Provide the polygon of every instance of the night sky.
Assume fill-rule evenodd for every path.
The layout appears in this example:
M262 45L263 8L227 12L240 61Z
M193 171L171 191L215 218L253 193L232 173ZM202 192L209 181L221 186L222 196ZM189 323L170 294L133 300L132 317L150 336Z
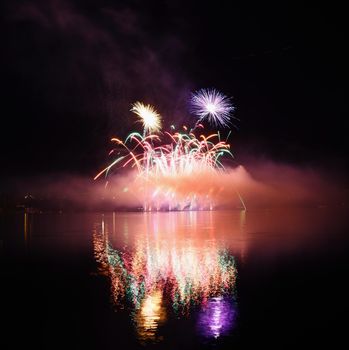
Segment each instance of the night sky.
M298 165L330 165L341 171L347 171L346 151L348 132L344 125L348 116L347 77L347 39L345 35L345 11L332 3L309 5L280 1L273 4L260 1L257 5L247 1L236 2L160 1L72 1L59 0L25 1L8 0L2 2L1 59L1 178L35 176L41 174L67 173L93 176L106 162L110 136L124 137L137 126L129 109L132 102L139 100L156 105L168 125L189 124L193 121L187 111L187 100L190 92L205 87L215 87L233 98L236 108L233 133L230 140L237 160L243 162L248 156L263 157L276 161Z

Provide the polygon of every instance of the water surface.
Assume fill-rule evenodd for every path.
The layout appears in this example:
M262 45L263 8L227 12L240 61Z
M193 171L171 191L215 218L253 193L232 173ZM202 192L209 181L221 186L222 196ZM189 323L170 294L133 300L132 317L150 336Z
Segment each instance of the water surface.
M348 224L344 210L314 209L262 211L226 211L131 213L2 214L0 250L1 262L1 291L4 343L13 348L25 345L43 348L141 348L177 349L182 348L245 348L251 345L281 347L285 344L330 344L345 338L345 318L348 311L346 279L348 271Z

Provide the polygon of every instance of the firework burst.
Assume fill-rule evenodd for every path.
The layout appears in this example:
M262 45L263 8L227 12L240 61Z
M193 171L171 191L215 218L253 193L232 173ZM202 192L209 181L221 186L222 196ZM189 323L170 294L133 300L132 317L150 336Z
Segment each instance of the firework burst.
M159 136L154 134L143 136L139 133L134 132L129 135L124 142L114 137L111 141L124 148L124 152L94 178L96 179L103 174L107 174L118 165L123 168L127 166L137 169L137 176L135 180L148 190L145 195L144 210L159 209L166 207L170 210L194 209L198 207L198 202L206 207L211 208L210 198L207 198L207 193L193 193L189 194L179 190L181 182L186 183L204 176L213 176L224 170L221 160L221 156L228 155L232 156L229 144L220 140L218 134L212 134L206 137L202 135L198 138L192 133L176 133L172 134L165 132L165 136L169 138L169 143L153 146L162 141Z
M131 111L134 113L139 117L139 121L143 124L144 131L144 135L148 133L151 133L160 131L161 127L161 118L160 114L156 111L154 107L150 105L151 104L146 105L141 102L135 102L132 106Z
M206 118L212 125L219 127L225 127L229 124L230 116L234 109L229 98L221 93L215 89L202 89L191 94L191 112L199 118L197 124Z
M196 136L193 131L198 128L203 128L201 121L206 118L215 126L228 126L229 118L233 108L228 98L216 90L202 89L192 95L192 105L198 119L194 127L189 132L187 127L183 125L183 130L175 132L171 125L172 132L165 131L159 135L155 134L161 130L161 118L153 106L137 102L132 105L131 111L135 113L143 125L143 133L133 132L123 141L117 138L112 138L111 142L116 143L118 149L117 156L108 166L96 175L95 180L103 174L107 177L112 169L129 167L136 170L133 183L137 190L137 197L142 200L144 210L176 210L199 209L212 209L214 205L214 198L215 192L220 191L221 186L212 185L208 189L204 184L207 178L214 179L215 183L219 182L218 175L225 170L221 160L225 155L232 156L228 142L222 140L219 131L208 136L202 135ZM116 154L112 150L110 154ZM244 200L240 199L242 205Z

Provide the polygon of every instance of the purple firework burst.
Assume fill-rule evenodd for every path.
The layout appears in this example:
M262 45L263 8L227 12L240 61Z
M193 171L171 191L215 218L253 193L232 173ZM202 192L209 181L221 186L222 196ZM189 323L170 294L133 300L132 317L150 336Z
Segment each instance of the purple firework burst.
M215 126L225 127L229 124L231 113L235 110L229 98L215 89L201 89L191 94L191 112L197 116L199 122L207 118L208 121Z

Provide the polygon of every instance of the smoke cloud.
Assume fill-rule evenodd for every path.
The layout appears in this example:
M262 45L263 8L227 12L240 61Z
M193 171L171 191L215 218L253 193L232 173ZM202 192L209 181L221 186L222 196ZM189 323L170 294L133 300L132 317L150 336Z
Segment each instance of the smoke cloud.
M110 127L124 128L124 124L128 124L130 104L136 100L141 100L159 106L160 111L166 111L175 121L182 117L190 87L188 80L178 64L184 52L184 47L177 37L168 33L162 36L157 33L156 37L150 33L153 19L141 12L133 10L130 6L117 5L92 8L93 16L88 11L89 7L74 1L56 0L44 0L35 2L29 1L13 2L10 8L9 20L18 25L30 23L36 47L38 45L46 59L41 63L45 72L39 79L47 79L47 85L60 96L48 97L54 105L70 101L71 96L79 96L84 99L80 108L89 115L108 114ZM58 48L58 52L54 53L47 52L52 45ZM64 43L65 52L59 51L59 43Z
M146 189L145 183L137 179L136 173L130 172L109 177L107 182L101 178L95 181L91 178L62 175L38 179L17 184L21 190L25 190L38 200L44 200L54 203L53 207L64 210L69 207L86 210L141 210L146 200L156 202L156 198L153 194L157 187L171 188L175 191L177 198L182 198L191 193L195 193L201 200L197 204L197 209L208 209L209 201L203 200L209 194L214 209L242 209L244 204L248 209L266 209L283 207L326 206L331 206L335 207L347 205L348 191L341 183L335 183L314 170L302 169L287 165L277 164L270 162L263 164L256 162L256 166L229 168L223 173L204 173L185 178L167 179L162 179L161 183L149 183ZM168 210L169 206L164 197L159 197L159 210Z

